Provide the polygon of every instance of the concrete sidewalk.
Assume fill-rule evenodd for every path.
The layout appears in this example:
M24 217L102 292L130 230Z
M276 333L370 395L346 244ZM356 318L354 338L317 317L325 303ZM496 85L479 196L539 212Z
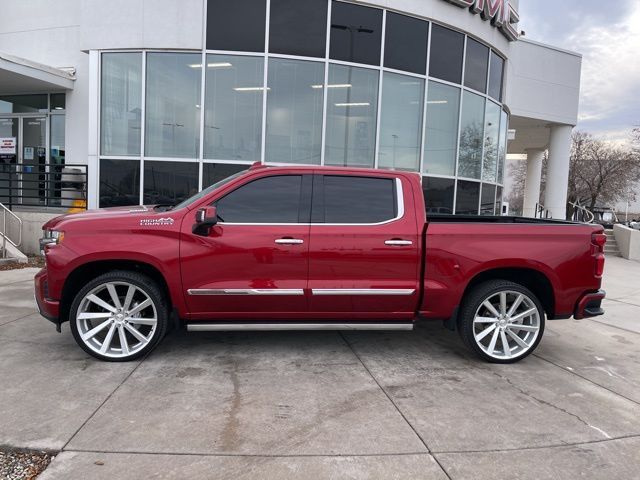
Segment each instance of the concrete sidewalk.
M613 257L607 259L605 316L593 320L548 322L545 336L537 352L519 364L502 366L482 363L466 352L455 333L445 331L437 321L409 333L335 332L178 333L167 337L156 351L143 361L121 364L99 363L76 346L66 324L61 335L35 312L31 279L35 270L20 270L0 273L0 444L61 451L40 479L163 478L303 478L494 479L500 477L530 479L604 478L608 480L637 478L640 467L640 263Z

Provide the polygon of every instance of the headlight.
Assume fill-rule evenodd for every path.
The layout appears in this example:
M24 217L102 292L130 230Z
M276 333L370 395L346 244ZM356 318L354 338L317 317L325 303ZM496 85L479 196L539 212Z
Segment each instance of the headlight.
M40 242L41 252L44 256L45 250L45 246L53 244L59 244L63 242L64 238L64 232L55 230L46 229L44 232L43 237Z

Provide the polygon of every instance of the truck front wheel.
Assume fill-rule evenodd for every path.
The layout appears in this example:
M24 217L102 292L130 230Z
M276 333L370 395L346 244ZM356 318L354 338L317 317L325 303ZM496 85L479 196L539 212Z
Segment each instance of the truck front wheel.
M147 276L131 271L112 271L99 276L91 281L77 293L70 309L69 317L72 333L78 345L91 355L102 360L118 362L132 360L142 357L156 347L167 331L168 319L168 309L164 297L155 282Z
M481 358L492 363L513 363L523 359L535 350L543 335L545 324L544 310L539 300L530 290L519 284L504 280L491 280L475 286L464 299L460 311L458 329L463 342Z

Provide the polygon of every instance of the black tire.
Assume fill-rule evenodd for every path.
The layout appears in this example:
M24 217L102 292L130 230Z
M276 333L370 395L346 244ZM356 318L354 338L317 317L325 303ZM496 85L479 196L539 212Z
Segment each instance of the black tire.
M69 322L73 336L77 344L86 352L100 360L114 362L122 362L135 360L146 355L154 349L166 334L169 322L169 313L165 296L154 280L137 272L121 270L119 271L112 271L101 275L92 280L77 293L72 303L69 313ZM81 321L77 320L78 310L85 297L92 291L111 282L135 286L136 295L146 295L153 305L145 308L153 308L157 322L153 333L145 345L127 355L116 356L103 354L91 348L82 338L79 325ZM126 285L120 285L116 288L127 288ZM105 330L111 325L106 325ZM129 338L133 338L129 332ZM108 320L113 324L113 320ZM101 318L100 322L105 321ZM127 341L121 343L127 344Z
M545 325L545 316L543 306L537 297L527 288L519 284L505 280L490 280L473 287L463 299L458 318L458 328L459 334L466 346L479 357L488 362L505 364L518 362L532 353L537 347L543 336ZM485 300L502 292L516 292L522 294L530 300L537 310L539 326L537 336L527 349L516 354L511 358L502 358L490 355L476 342L474 320L476 315ZM490 333L487 337L494 335Z

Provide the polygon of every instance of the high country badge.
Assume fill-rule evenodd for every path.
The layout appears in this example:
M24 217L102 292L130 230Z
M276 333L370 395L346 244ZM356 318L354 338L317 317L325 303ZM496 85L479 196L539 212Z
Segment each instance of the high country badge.
M167 225L171 225L174 223L174 219L169 217L165 218L151 218L141 219L140 222L140 226L154 226Z

